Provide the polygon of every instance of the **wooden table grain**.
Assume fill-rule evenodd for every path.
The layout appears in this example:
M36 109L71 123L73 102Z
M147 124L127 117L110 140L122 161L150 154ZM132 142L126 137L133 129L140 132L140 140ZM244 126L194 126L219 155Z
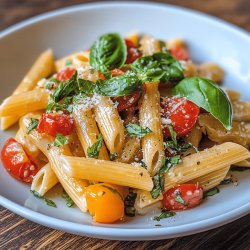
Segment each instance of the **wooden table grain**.
M172 239L155 241L136 241L132 242L101 240L77 236L48 228L29 221L1 207L0 208L0 249L70 249L144 249L210 249L250 249L250 214L229 224L206 232L184 237ZM196 0L164 0L166 1L159 1L195 9L221 18L237 25L250 32L250 0L204 0L200 1ZM0 0L0 30L25 19L50 10L86 2L91 2L93 1L67 0Z

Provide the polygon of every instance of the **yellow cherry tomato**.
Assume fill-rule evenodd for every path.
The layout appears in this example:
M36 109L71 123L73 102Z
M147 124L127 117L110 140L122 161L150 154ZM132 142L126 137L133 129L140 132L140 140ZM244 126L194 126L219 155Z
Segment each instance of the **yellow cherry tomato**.
M105 183L100 183L91 185L86 188L86 196L87 206L90 214L92 215L95 222L104 223L112 223L123 218L124 216L124 204L123 200L126 192L125 188L116 185Z

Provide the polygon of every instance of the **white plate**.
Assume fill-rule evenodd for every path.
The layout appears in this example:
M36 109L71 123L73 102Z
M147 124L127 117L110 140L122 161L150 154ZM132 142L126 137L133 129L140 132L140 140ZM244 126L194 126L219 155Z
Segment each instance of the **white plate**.
M3 31L0 35L0 52L1 58L0 65L1 87L0 96L1 100L12 92L14 88L26 72L36 57L45 49L50 47L54 50L56 58L90 46L96 37L107 32L119 32L124 35L128 32L136 30L145 33L164 39L180 36L186 39L193 59L200 62L213 61L219 64L226 70L225 85L241 91L243 98L249 99L250 83L250 59L249 55L250 41L249 35L238 28L212 17L189 10L168 5L144 3L102 3L82 5L51 12L28 20ZM145 216L136 217L122 224L104 225L93 224L89 215L83 214L76 208L67 208L61 198L54 198L59 208L48 207L41 201L33 197L29 191L29 187L15 180L1 167L0 172L0 204L18 214L24 217L41 224L68 232L98 238L128 240L145 240L160 239L188 235L214 228L234 220L250 212L250 197L249 193L250 179L250 171L235 174L239 180L239 187L228 185L221 188L221 193L208 199L200 206L194 209L180 213L175 217L163 220L158 223L152 220L152 217L157 211ZM14 134L15 128L0 135L1 145L10 136ZM156 227L155 224L161 224L161 227Z

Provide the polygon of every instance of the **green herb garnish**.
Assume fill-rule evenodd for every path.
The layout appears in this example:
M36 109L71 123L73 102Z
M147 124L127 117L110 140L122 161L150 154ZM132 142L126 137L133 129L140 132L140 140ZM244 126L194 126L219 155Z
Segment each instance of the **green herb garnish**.
M110 153L109 157L110 155L110 160L113 161L117 159L118 155L117 153Z
M62 197L63 198L66 200L66 204L68 207L72 207L74 204L74 202L68 194L64 191Z
M53 146L59 147L64 145L68 144L68 138L62 134L57 133L59 134L56 135L55 142L54 140Z
M203 198L207 198L206 197L215 195L219 193L221 191L216 187L213 188L205 192L204 193Z
M189 205L183 200L183 199L179 190L176 190L175 193L175 201L185 206Z
M154 220L159 221L162 219L163 219L175 216L177 214L175 212L166 210L162 210L162 213L158 216L156 216L155 215Z
M124 202L125 206L125 213L127 216L134 217L136 212L136 210L134 206L137 195L137 193L134 193L132 189L129 189L129 193L125 198Z
M27 134L29 134L33 129L37 128L38 124L39 124L39 120L34 118L31 118L31 122L29 124L27 128Z
M148 134L152 132L148 127L144 128L134 123L129 123L126 127L128 133L131 137L135 137L142 138Z
M93 158L98 158L99 154L100 151L103 143L103 138L101 134L99 134L97 139L95 143L90 147L87 148L87 153L88 157Z
M45 197L40 195L39 193L34 190L30 190L30 191L34 196L38 198L43 199L48 206L55 207L56 209L57 206L55 202Z
M174 147L177 147L178 146L177 141L177 135L175 131L174 130L173 126L170 124L168 126L167 124L171 137Z

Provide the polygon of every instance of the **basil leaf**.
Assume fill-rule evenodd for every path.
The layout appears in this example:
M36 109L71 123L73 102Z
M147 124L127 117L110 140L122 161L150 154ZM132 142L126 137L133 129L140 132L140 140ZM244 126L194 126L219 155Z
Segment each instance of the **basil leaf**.
M126 45L124 40L119 34L115 33L110 33L102 36L98 38L92 46L90 50L90 64L93 68L101 71L102 72L106 72L115 68L119 68L123 66L126 60L127 54L127 50Z
M176 201L181 204L185 206L189 205L183 200L183 199L181 195L182 194L177 194L175 197L175 201Z
M156 199L161 193L164 188L164 183L165 179L164 175L160 175L158 174L156 175L152 178L154 186L153 187L152 191L150 192L152 197L152 198Z
M131 137L135 137L142 138L148 134L152 132L148 127L144 128L138 125L133 123L129 123L126 127L128 133Z
M155 215L154 220L159 221L162 219L171 217L176 215L176 213L172 211L162 210L162 213L158 216L156 216Z
M92 146L87 148L87 153L88 157L93 158L98 158L99 153L102 146L103 140L103 138L101 134L100 133L96 141Z
M57 206L55 202L41 195L36 191L34 190L30 190L31 193L36 197L44 200L47 205L51 206L56 208Z
M170 157L170 163L173 165L179 164L181 161L181 156L179 155L174 156Z
M94 93L96 88L96 84L94 82L87 80L86 80L79 78L77 81L79 90L81 94L81 95L85 95L92 94Z
M27 134L29 134L33 129L37 128L39 121L38 119L32 118L31 117L31 122L29 124L27 128Z
M74 204L74 202L68 194L64 191L62 197L66 200L66 204L68 207L72 207Z
M55 86L59 83L61 82L55 78L53 78L51 79L47 81L46 80L45 87L45 88L50 90L55 88Z
M139 78L140 79L144 82L150 82L159 81L161 80L165 82L171 81L175 81L183 79L184 75L183 74L183 70L179 62L174 58L167 52L158 52L160 53L156 53L151 56L147 56L139 58L134 62L132 63L131 68L134 72L136 72Z
M53 146L59 147L64 145L68 144L68 138L62 134L57 133L59 134L56 135L55 142L54 140Z
M112 97L122 96L126 96L131 94L136 91L141 89L142 87L142 83L133 72L126 72L125 74L105 80L101 80L99 79L96 84L98 88L97 91L100 95Z
M55 90L52 96L52 98L54 102L58 102L63 99L63 98L73 94L75 94L75 91L76 93L78 89L77 80L77 70L72 77L68 80L66 81L62 81Z
M137 195L137 193L134 193L133 190L129 189L129 194L125 197L124 201L125 209L125 213L127 216L134 217L136 212L136 210L134 206Z
M177 146L177 135L175 131L174 130L173 126L170 124L168 125L167 125L171 136L172 142L173 140L173 144L176 148Z
M219 193L221 191L216 187L215 187L211 189L205 192L204 191L203 198L209 197L207 196L212 196Z
M192 77L190 78L186 78L177 84L173 89L173 94L182 96L180 97L185 97L200 107L211 113L214 117L220 121L226 129L232 129L232 107L229 99L223 90L216 85L213 81L206 79L198 77Z

